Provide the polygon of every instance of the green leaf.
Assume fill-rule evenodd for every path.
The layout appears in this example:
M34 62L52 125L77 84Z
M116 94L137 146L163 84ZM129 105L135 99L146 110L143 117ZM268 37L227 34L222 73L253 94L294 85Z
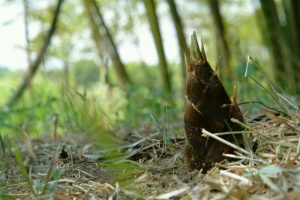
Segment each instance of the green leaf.
M264 167L260 169L259 168L258 174L259 176L266 185L267 185L273 190L281 193L283 191L269 178L274 178L279 177L282 173L282 169L278 166L271 165L269 166Z
M121 162L117 162L105 163L101 163L106 167L113 173L119 183L124 183L127 181L132 181L132 179L136 177L136 176L144 171L141 167L134 163L127 161L123 161Z
M0 192L0 199L5 200L14 200L15 198L10 196L6 194L4 194Z
M275 184L273 182L271 179L263 174L259 174L259 175L263 182L267 185L273 190L279 192L281 192L280 188Z
M54 180L58 180L61 176L61 169L59 168L55 168L55 169L52 174L52 176Z
M261 174L271 177L276 177L280 176L281 172L282 174L282 169L278 166L271 165L269 166L264 167L260 169L259 170L259 174Z
M33 188L31 180L29 176L23 163L23 159L21 155L21 153L16 144L14 143L13 142L13 146L15 150L15 156L17 163L22 175L25 179L27 183L30 188L30 189L34 196L35 196L35 192Z

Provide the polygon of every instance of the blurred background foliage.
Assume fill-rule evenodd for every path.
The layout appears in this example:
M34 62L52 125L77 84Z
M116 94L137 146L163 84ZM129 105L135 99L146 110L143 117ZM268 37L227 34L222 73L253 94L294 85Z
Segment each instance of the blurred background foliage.
M184 53L188 53L189 37L194 29L201 36L205 46L208 59L223 81L230 95L237 84L239 102L260 101L282 109L282 99L268 94L275 90L287 96L295 97L299 94L300 42L300 3L296 0L191 0L187 1L179 0L80 0L64 1L2 0L0 4L3 9L10 6L21 7L21 12L7 14L11 21L1 21L1 29L4 30L18 18L23 17L26 42L16 47L26 52L27 61L21 69L16 66L5 66L0 63L1 106L0 115L0 134L15 136L19 134L18 127L25 125L31 135L52 134L52 115L59 114L59 134L74 132L89 135L104 145L118 144L115 137L120 130L129 130L149 123L155 125L158 120L162 126L171 127L168 133L178 135L183 134L184 76ZM36 66L37 71L33 73L33 66L44 44L46 50L41 62ZM262 108L260 105L246 104L241 109L256 112ZM22 82L24 87L20 94L15 95ZM52 21L56 13L58 19L56 24ZM49 30L54 26L55 30L51 35ZM0 39L9 41L14 37ZM47 36L50 42L46 42Z

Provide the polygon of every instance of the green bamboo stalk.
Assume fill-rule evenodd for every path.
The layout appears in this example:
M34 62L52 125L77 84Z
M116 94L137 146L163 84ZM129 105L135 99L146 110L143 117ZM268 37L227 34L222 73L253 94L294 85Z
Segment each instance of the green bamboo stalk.
M157 52L159 59L160 66L162 77L166 91L171 92L172 89L171 84L171 78L170 74L168 70L168 66L163 45L158 19L156 12L156 5L154 0L144 0L144 3L146 10L147 15L151 29Z
M173 21L176 30L179 48L180 49L180 53L182 69L182 74L183 82L185 82L185 63L184 54L189 54L186 39L184 32L184 30L181 19L177 10L177 8L175 0L167 0Z

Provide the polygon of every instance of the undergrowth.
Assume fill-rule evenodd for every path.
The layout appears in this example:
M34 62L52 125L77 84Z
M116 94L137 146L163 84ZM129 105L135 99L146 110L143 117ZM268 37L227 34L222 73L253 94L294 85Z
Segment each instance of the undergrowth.
M129 157L124 151L122 139L130 137L132 129L150 124L149 130L157 132L164 143L165 150L171 143L171 138L183 138L183 109L184 101L182 93L182 84L177 84L173 95L165 95L164 91L157 85L151 84L147 86L127 85L122 88L98 83L89 88L80 87L75 89L69 85L68 89L65 85L52 82L43 77L33 84L31 91L26 93L14 108L1 108L0 113L1 150L0 171L9 173L9 168L18 167L23 177L31 188L32 194L37 195L55 190L55 185L46 186L47 181L43 182L35 182L30 179L22 161L22 156L18 149L17 144L20 140L20 129L24 129L32 138L49 136L53 138L55 126L52 116L58 116L57 133L60 137L67 134L77 134L85 135L100 149L103 159L100 165L111 169L118 182L125 185L130 182L143 172L144 168L139 163L128 161ZM297 107L292 101L285 97L287 94L272 83L257 61L250 58L245 66L246 74L240 72L236 84L238 88L238 101L241 105L243 111L247 111L247 118L257 115L264 109L268 110L272 109L288 114L296 112ZM5 195L1 188L4 183L0 182L0 199L11 199ZM51 173L52 179L57 179L60 172L55 169ZM11 157L16 158L16 163L11 162ZM233 88L230 82L225 88Z

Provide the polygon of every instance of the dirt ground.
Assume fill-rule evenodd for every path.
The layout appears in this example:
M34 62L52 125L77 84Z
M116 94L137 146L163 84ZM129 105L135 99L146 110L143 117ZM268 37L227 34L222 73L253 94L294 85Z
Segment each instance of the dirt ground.
M162 139L161 133L155 132L145 134L135 130L130 143L125 144L119 149L123 149L124 157L114 162L120 167L112 167L105 162L102 151L97 147L92 145L89 140L78 135L67 135L54 141L51 137L31 140L31 146L22 141L18 146L22 153L23 161L29 177L29 182L22 174L13 154L0 173L2 191L17 199L128 199L272 199L300 199L300 136L300 128L299 117L296 115L291 117L268 116L268 120L259 121L247 125L247 131L232 134L241 134L248 135L249 142L256 145L255 152L248 148L242 150L237 148L235 154L223 155L229 159L218 164L206 174L196 170L191 172L186 171L183 157L184 139L169 138L168 140Z

